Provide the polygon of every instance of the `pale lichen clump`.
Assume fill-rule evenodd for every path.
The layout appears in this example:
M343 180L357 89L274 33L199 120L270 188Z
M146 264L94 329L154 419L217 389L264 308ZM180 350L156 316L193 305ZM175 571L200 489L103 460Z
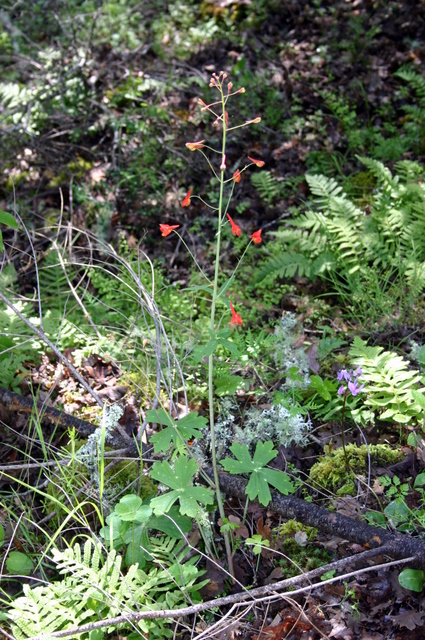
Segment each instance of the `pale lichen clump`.
M274 358L277 368L288 375L283 388L298 388L307 389L310 383L308 358L304 350L295 346L294 333L297 323L297 319L295 314L290 312L286 312L277 325L274 332L275 344L275 349Z
M276 447L280 445L288 446L292 443L300 444L304 442L311 427L311 422L309 417L300 414L295 407L280 405L272 405L269 409L265 409L261 411L254 409L250 410L245 417L243 427L235 426L234 431L236 439L240 444L245 444L250 448L255 448L256 442L260 441L264 442L270 439Z

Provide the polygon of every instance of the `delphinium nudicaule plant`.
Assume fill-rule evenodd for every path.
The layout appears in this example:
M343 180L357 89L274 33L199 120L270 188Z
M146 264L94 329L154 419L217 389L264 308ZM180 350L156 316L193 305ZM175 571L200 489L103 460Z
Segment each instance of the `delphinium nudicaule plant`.
M216 181L219 194L218 205L214 206L208 203L190 189L182 202L183 207L189 206L193 198L199 199L217 218L217 226L214 276L212 280L206 275L177 231L180 225L159 224L162 236L166 237L173 233L179 236L207 283L202 289L209 292L211 299L211 304L209 328L210 338L207 343L196 349L195 354L197 361L208 356L209 420L211 441L212 463L214 475L214 486L221 520L225 518L223 502L219 486L215 432L215 409L213 383L213 367L214 353L219 346L237 355L236 345L229 339L232 330L243 325L242 317L235 309L231 301L225 299L225 293L233 280L237 269L250 245L262 243L261 228L250 235L250 240L235 270L225 284L219 290L218 285L220 269L220 253L222 230L226 224L230 224L233 236L241 236L242 230L228 212L234 190L241 179L241 175L249 166L263 167L264 161L248 157L248 161L242 169L236 169L230 176L226 152L227 136L229 132L242 127L259 123L260 117L231 127L227 107L230 98L245 92L244 87L232 92L233 87L225 72L212 75L209 86L218 92L218 99L208 104L199 99L198 103L202 111L207 111L215 117L214 125L221 128L222 136L221 149L215 149L205 144L205 140L185 143L189 151L202 153ZM250 498L259 496L260 501L270 500L269 482L286 493L290 490L289 478L282 473L264 468L277 454L273 449L273 443L260 443L252 461L246 445L241 445L241 451L232 451L240 461L226 459L223 463L226 469L234 473L241 472L251 473L251 479L246 492ZM231 314L229 326L221 329L216 329L216 311L218 302L226 305ZM224 531L229 568L232 573L231 551L227 535ZM205 151L210 151L210 158ZM278 473L283 478L276 478Z

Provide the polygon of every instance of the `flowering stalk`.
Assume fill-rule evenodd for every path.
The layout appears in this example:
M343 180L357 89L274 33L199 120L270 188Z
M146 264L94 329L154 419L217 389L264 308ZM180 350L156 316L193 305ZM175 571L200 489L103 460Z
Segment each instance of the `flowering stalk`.
M347 398L350 394L354 397L363 390L364 384L358 386L358 378L362 376L362 370L360 366L353 372L352 370L348 371L346 369L342 369L338 372L337 377L338 381L342 383L338 390L338 394L344 396L341 418L341 432L342 444L347 471L352 471L346 450L345 443L345 429L344 422L346 402ZM344 383L346 383L346 388Z
M242 229L229 214L228 210L236 184L241 181L241 174L253 164L261 168L265 162L248 157L249 163L240 169L236 169L231 177L224 179L227 168L226 147L227 131L260 122L262 118L258 117L233 127L229 127L229 117L226 107L228 99L234 95L245 92L244 88L231 92L232 83L227 82L227 91L223 91L227 74L220 71L220 75L213 74L209 86L219 91L220 97L218 101L207 104L201 100L198 101L202 111L209 111L216 119L214 124L222 126L222 136L221 149L213 149L205 144L204 140L185 143L189 151L201 153L206 160L214 176L219 183L219 197L218 206L213 206L205 202L199 195L192 196L192 188L188 192L181 203L183 207L190 206L192 197L198 199L210 209L217 213L218 221L218 230L216 236L214 275L212 282L207 278L212 294L209 328L211 336L215 336L215 325L217 302L224 294L231 282L248 248L252 243L257 244L262 242L261 229L256 231L250 236L251 242L249 242L233 273L224 287L218 288L222 228L229 222L234 236L242 236ZM217 502L221 520L224 521L225 516L223 500L220 492L216 452L215 423L215 412L213 378L214 348L208 352L208 383L209 415L212 463ZM243 320L229 300L231 315L230 328L242 326ZM227 531L223 531L229 568L229 572L234 576L230 542ZM161 224L160 228L163 236L167 236L173 232L180 237L176 230L179 225L169 225ZM206 148L220 156L220 166L216 169L205 152ZM229 182L231 187L224 199L225 187ZM213 339L211 342L218 344L218 340ZM200 271L205 275L200 267L194 259ZM218 107L219 114L214 110Z
M213 379L213 353L208 356L208 381L209 415L211 446L212 462L214 477L216 495L220 516L222 520L225 518L224 506L219 484L218 470L216 452L214 404ZM210 331L214 333L215 323L215 317L218 287L219 268L220 260L221 235L223 210L224 177L225 167L220 172L219 202L218 207L218 232L216 238L216 250L212 300L210 318ZM222 167L225 163L226 137L225 100L221 81L218 86L221 94L222 120ZM227 531L224 535L226 551L229 567L229 572L234 576L232 555Z

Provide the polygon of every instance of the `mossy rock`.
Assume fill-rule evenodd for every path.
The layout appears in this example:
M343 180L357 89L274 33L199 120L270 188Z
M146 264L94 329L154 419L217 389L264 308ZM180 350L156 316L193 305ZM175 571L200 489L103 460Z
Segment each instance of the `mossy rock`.
M343 448L331 449L325 446L325 455L310 469L310 479L314 486L326 489L337 495L354 495L356 491L355 479L351 471L346 469L346 461ZM368 465L368 452L370 456L372 465L386 466L395 464L401 460L402 456L401 452L385 444L356 446L355 444L348 444L345 448L352 472L357 475L362 476L366 474Z

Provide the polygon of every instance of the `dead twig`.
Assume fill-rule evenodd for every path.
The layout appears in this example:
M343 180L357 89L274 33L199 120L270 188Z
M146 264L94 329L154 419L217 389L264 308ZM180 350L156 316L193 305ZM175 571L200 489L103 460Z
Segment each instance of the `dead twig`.
M126 614L58 632L49 633L49 638L61 638L88 632L100 628L136 622L143 619L149 619L180 618L184 616L193 615L213 608L235 604L245 606L246 600L253 600L257 603L262 601L280 599L285 596L292 597L296 594L301 593L357 575L361 573L372 571L382 571L390 567L413 561L413 557L382 564L370 566L323 581L312 584L311 580L316 578L328 571L344 567L351 562L369 559L374 556L388 553L384 547L379 550L375 549L364 552L352 557L337 561L316 569L310 572L272 584L241 593L231 595L175 610L151 610ZM279 595L278 591L306 581L311 583L306 586ZM42 640L44 636L40 635L31 637L29 640Z

